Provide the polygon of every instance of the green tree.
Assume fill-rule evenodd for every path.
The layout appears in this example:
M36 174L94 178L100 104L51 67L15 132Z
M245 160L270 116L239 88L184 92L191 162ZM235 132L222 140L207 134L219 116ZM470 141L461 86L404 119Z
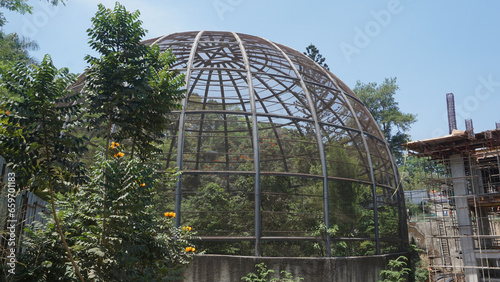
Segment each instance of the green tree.
M400 89L396 83L396 78L386 78L382 84L373 83L363 83L358 80L353 90L369 110L382 131L392 150L392 151L399 163L401 163L403 155L402 150L402 144L409 140L407 133L413 123L416 122L416 115L401 112L395 98L396 92Z
M13 70L8 72L3 78L5 88L11 93L20 98L21 101L10 99L1 106L8 110L0 116L4 134L0 135L0 150L16 173L19 185L23 188L32 190L41 190L48 189L50 196L50 202L57 231L70 261L79 277L83 281L76 263L67 244L56 213L54 198L54 190L66 190L66 182L78 183L78 178L83 172L76 157L83 149L83 139L71 136L76 123L66 118L79 113L80 106L74 102L78 99L78 95L70 95L66 89L74 80L74 76L69 74L68 69L56 69L52 63L50 56L46 55L39 66L32 65L27 67L20 63Z
M85 56L90 65L86 72L87 76L85 88L89 104L89 123L92 128L100 128L105 127L104 136L106 144L104 158L108 159L111 140L132 142L131 147L130 159L133 159L136 148L141 159L146 159L155 150L152 141L160 142L159 136L167 129L167 113L180 107L178 103L183 97L183 91L178 89L184 84L183 76L168 69L174 61L170 52L160 54L158 46L149 47L140 43L146 31L141 26L142 22L138 19L140 15L139 11L129 12L117 2L113 10L107 9L100 3L96 14L92 19L92 27L87 30L90 40L90 47L99 53L100 57ZM108 241L107 235L109 231L108 222L108 212L110 204L107 195L115 192L107 190L109 180L104 179L104 189L102 243L105 247ZM116 125L116 130L112 132L112 125Z
M303 53L306 55L314 61L325 68L325 69L329 70L329 68L327 64L325 62L326 58L323 57L319 52L319 51L315 45L311 43L307 48L306 46L306 52Z
M167 113L174 109L180 109L179 101L184 97L184 75L169 69L175 60L170 51L161 54L158 46L147 46L140 43L146 31L141 26L142 22L138 19L140 15L139 11L131 12L126 11L125 7L116 2L114 10L106 9L103 5L99 5L97 14L92 19L92 27L87 30L90 40L90 47L99 53L99 57L86 56L86 60L90 65L86 72L87 77L85 89L89 102L90 126L97 128L105 126L106 149L112 139L119 141L127 139L132 139L130 158L138 150L141 157L146 158L154 148L150 143L154 140L158 141L162 133L167 129L168 121ZM111 129L114 124L117 130L112 133Z

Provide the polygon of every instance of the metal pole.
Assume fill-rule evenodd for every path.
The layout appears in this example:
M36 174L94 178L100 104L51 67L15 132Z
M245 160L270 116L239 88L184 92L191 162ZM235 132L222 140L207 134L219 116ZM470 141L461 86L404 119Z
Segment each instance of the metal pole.
M456 118L455 109L454 94L452 93L448 93L446 94L447 104L448 119L449 127L449 134L451 134L454 129L457 129L457 125Z

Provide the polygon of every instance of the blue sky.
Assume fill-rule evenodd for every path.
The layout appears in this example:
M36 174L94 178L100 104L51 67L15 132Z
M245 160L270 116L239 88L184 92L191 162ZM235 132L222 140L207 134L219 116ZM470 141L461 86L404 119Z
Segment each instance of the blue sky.
M400 109L404 112L416 114L418 119L410 131L413 140L442 136L448 133L445 93L454 92L457 111L457 122L459 129L465 130L464 118L472 118L476 132L493 129L500 118L498 108L500 100L500 16L500 1L487 0L481 1L434 1L412 0L329 1L193 0L189 1L155 0L142 1L134 0L122 0L128 10L140 10L144 27L149 31L147 38L178 32L194 30L225 30L257 35L302 51L311 43L315 44L326 59L331 71L353 89L356 81L381 83L386 77L396 77L400 89L396 96ZM35 9L32 15L5 13L9 22L4 28L4 32L17 32L38 42L41 50L31 53L40 60L45 53L51 55L57 67L69 67L71 72L80 73L85 69L84 55L91 53L86 32L99 2L112 9L116 1L70 0L63 6L52 7L43 1L30 1Z

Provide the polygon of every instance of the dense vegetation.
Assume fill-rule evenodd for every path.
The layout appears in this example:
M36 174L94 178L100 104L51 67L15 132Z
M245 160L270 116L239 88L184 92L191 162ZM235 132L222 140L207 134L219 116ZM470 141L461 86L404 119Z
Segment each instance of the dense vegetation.
M48 54L39 65L18 64L2 76L3 86L11 98L2 103L0 117L2 121L0 150L17 175L16 181L20 188L30 190L49 200L51 213L45 225L36 224L27 230L31 234L23 239L24 254L19 255L15 276L8 279L24 281L88 280L101 281L161 280L178 278L196 249L189 241L193 234L191 227L175 228L173 222L175 214L159 204L165 196L161 188L173 184L178 175L174 170L161 171L156 161L161 133L165 130L167 113L179 107L178 102L183 96L183 76L169 68L175 60L169 52L160 54L159 48L143 46L140 41L144 34L138 12L129 12L117 3L114 9L110 10L101 5L88 31L92 47L100 54L99 58L88 57L87 81L83 91L74 93L67 90L75 78L65 69L56 69ZM105 145L97 148L92 162L80 162L88 146L83 127L98 128Z

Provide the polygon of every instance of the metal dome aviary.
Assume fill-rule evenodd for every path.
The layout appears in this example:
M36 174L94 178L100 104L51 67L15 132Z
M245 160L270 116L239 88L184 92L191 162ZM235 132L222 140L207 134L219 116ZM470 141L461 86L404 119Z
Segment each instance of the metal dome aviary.
M166 167L178 167L184 172L169 200L177 215L177 226L190 225L196 229L207 252L247 255L282 256L338 256L376 254L400 251L407 241L406 226L402 189L397 189L399 180L396 166L387 143L369 112L356 95L336 76L296 50L260 37L232 32L199 31L177 33L147 40L143 44L158 44L162 50L171 49L177 60L173 68L185 73L187 91L182 110L172 113L172 122L164 144L164 159Z

